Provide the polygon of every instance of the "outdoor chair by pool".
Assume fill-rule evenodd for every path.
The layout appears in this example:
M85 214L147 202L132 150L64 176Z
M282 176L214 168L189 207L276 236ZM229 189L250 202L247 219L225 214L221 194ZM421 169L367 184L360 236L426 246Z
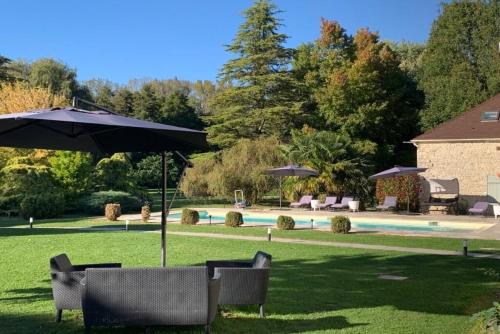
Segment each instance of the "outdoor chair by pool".
M468 210L469 214L475 214L486 215L486 212L488 208L489 203L487 202L476 202L473 207Z
M305 195L300 198L299 202L296 202L290 203L290 207L297 208L302 207L306 207L310 206L313 196L309 195Z
M334 204L331 207L331 208L336 209L342 209L349 208L349 202L354 200L354 198L352 197L343 197L340 203Z
M90 332L91 326L144 326L148 328L152 326L179 325L203 325L206 334L210 332L210 325L216 316L220 282L219 277L209 278L208 271L205 266L193 267L159 268L94 269L86 269L82 292L82 302L83 316L86 333Z
M324 203L319 203L317 206L317 208L321 210L322 209L328 208L335 204L336 204L337 198L336 196L327 196Z
M85 277L85 269L90 268L117 268L122 267L120 263L85 264L77 265L72 265L67 255L63 253L53 257L50 259L51 281L54 302L56 309L56 321L60 323L62 315L62 310L67 309L81 309L81 286L80 281Z
M380 210L384 210L395 209L397 205L397 197L393 196L385 196L385 198L383 204L376 206L376 209Z
M264 317L264 305L266 300L272 256L264 252L257 252L252 261L206 261L210 277L220 275L221 284L219 297L218 301L220 305L259 305L259 311L260 317Z

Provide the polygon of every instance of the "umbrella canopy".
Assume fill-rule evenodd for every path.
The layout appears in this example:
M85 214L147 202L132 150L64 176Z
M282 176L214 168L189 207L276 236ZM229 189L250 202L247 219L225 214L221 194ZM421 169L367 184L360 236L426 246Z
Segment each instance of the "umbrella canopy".
M318 172L314 170L291 164L293 165L289 165L281 167L266 170L266 174L278 176L317 176Z
M145 121L119 115L105 111L91 111L73 108L63 108L44 109L27 112L0 115L0 146L93 152L109 153L124 152L159 152L172 150L195 149L203 149L207 147L205 132Z
M266 170L266 174L270 175L279 176L280 198L280 210L282 206L282 176L317 176L318 172L314 170L291 164L293 165L289 165L281 167Z
M0 146L23 148L30 148L107 153L126 152L161 152L162 162L162 208L161 231L161 264L166 267L166 181L167 177L165 151L190 150L203 149L208 147L205 133L200 131L145 121L118 115L112 112L102 110L92 111L69 107L63 108L42 109L28 112L0 115Z
M410 167L396 166L394 167L389 169L370 176L369 179L371 180L378 179L389 178L406 175L416 174L427 171L427 168Z

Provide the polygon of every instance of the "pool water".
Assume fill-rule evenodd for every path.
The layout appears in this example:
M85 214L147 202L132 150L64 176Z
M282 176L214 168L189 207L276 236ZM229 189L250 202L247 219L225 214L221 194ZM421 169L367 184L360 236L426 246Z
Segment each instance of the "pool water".
M461 232L474 231L472 229L457 227L439 226L439 224L434 222L430 223L424 221L412 223L408 222L402 223L393 223L385 221L377 221L361 222L351 221L351 226L356 229L361 230L403 231L416 232ZM245 223L259 224L266 225L271 225L276 223L276 217L272 217L252 216L251 213L243 213L243 219ZM314 227L330 227L330 220L325 217L314 219ZM311 220L302 218L302 219L294 217L295 224L302 227L311 227ZM200 220L209 220L209 211L199 211ZM212 215L212 221L220 221L225 219L225 216L221 215ZM179 219L181 218L181 213L173 213L169 215L170 218Z

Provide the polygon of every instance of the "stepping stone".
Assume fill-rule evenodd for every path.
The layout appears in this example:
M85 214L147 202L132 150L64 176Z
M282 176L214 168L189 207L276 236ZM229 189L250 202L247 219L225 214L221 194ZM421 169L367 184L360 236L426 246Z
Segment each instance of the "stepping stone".
M392 275L379 275L378 277L379 279L388 280L400 281L408 279L408 277Z

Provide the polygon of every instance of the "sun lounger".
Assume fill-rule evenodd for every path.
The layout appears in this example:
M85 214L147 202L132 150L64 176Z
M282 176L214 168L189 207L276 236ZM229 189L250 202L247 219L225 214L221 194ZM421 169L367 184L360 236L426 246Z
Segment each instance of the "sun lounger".
M385 198L383 204L376 206L376 209L381 210L388 210L392 208L396 208L397 204L397 197L393 196L385 196Z
M349 202L354 200L354 198L352 197L343 197L341 201L341 203L333 204L331 207L334 209L340 209L349 208Z
M294 202L290 204L290 207L297 208L301 207L308 206L310 205L313 198L313 196L311 195L305 195L304 197L303 195L299 201L300 202Z
M327 196L324 203L319 203L317 206L318 209L324 209L329 207L335 204L336 204L337 198L336 196Z
M473 207L468 210L469 214L478 214L485 215L488 208L489 203L487 202L476 202Z

